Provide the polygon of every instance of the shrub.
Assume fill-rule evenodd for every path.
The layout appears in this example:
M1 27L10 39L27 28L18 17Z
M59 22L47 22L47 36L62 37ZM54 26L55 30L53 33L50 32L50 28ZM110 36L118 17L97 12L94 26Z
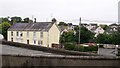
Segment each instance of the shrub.
M65 43L64 45L64 49L69 50L74 50L76 45L75 43Z
M74 50L76 51L80 50L79 51L83 52L84 50L84 46L76 46Z
M99 50L98 49L98 47L96 46L90 46L88 47L83 47L81 50L85 52L90 52Z

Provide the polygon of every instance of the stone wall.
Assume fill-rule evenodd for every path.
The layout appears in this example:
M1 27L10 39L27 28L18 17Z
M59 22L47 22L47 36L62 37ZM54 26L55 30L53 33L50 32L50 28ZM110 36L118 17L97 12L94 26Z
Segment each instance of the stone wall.
M120 58L116 57L116 58L111 57L95 56L27 56L23 55L25 56L21 55L1 55L2 57L2 67L7 66L120 66Z

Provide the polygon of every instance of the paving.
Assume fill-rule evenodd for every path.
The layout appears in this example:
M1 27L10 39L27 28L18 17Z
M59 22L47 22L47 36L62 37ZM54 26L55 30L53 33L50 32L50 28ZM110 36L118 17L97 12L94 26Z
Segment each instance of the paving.
M109 49L103 48L99 48L98 53L99 55L110 56L116 56L115 53L115 49Z

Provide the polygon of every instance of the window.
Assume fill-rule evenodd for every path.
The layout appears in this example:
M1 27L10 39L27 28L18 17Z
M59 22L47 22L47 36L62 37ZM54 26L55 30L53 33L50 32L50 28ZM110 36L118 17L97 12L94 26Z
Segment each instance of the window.
M29 38L29 31L27 31L27 38Z
M43 38L43 32L40 32L40 38Z
M33 37L36 38L36 32L33 32Z
M11 33L11 36L13 36L13 30Z
M13 42L13 38L11 38L12 43Z
M34 40L34 44L36 44L36 40Z
M19 32L16 32L16 35L19 36Z
M23 34L23 33L21 33L20 35L22 38Z

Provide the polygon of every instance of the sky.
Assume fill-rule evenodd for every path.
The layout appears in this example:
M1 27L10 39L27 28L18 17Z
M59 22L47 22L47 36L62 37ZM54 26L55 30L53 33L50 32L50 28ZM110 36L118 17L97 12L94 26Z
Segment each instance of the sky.
M4 17L11 16L9 17L15 16L19 16L23 18L24 18L28 17L32 19L33 18L37 18L37 21L51 21L52 18L56 18L58 20L56 21L73 22L73 24L78 24L79 20L80 16L81 17L83 21L88 20L86 21L87 23L89 19L91 21L96 20L94 21L98 20L96 21L102 21L101 23L108 21L107 22L107 23L112 22L117 22L118 20L118 3L120 0L0 0L0 17Z

